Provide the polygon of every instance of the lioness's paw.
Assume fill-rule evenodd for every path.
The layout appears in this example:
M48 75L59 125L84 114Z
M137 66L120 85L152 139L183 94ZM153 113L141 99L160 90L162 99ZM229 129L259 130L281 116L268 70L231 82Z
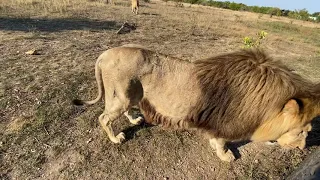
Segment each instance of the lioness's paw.
M272 146L279 144L277 143L279 142L273 141L268 141L264 143L267 145Z
M226 152L222 153L217 153L218 157L223 161L230 162L235 160L235 157L231 150L228 149Z
M122 132L121 132L113 139L110 140L115 143L120 143L124 141L125 139L125 134Z
M132 124L137 125L141 124L143 121L143 117L139 116L141 117L138 117L130 121Z

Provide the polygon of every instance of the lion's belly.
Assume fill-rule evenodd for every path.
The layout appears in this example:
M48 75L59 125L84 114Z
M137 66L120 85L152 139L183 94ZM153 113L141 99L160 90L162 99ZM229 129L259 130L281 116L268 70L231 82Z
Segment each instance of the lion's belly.
M164 116L180 119L187 116L190 111L195 105L197 101L200 94L200 91L197 85L196 80L191 76L187 74L181 74L179 75L169 75L165 78L158 81L154 84L152 86L144 87L144 98L147 98L151 104L151 105L155 107L156 111Z

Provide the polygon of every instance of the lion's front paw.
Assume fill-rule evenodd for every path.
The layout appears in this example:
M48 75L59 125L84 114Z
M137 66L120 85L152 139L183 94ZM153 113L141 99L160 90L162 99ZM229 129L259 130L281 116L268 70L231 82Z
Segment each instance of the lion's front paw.
M115 138L111 139L111 141L118 144L124 141L125 139L125 134L122 132L120 132Z
M139 116L141 117L138 117L130 121L132 124L137 125L141 124L143 121L143 117Z
M225 152L221 153L217 153L218 157L223 161L230 162L235 160L235 156L234 155L230 149L229 149Z
M278 142L276 141L268 141L264 143L269 146L274 146L278 144Z

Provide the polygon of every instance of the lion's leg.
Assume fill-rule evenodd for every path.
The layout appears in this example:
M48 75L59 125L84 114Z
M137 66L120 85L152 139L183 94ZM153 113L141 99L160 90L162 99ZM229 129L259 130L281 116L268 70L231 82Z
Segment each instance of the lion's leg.
M230 162L234 160L235 160L235 158L231 150L226 147L226 141L224 139L220 138L211 138L209 141L210 144L212 148L216 150L217 155L221 160L225 161Z
M142 89L140 82L128 79L124 81L125 77L120 76L119 72L117 72L119 77L113 78L108 78L110 72L107 72L103 78L105 93L105 110L103 114L99 117L99 121L104 129L108 135L111 141L115 143L120 143L126 138L122 132L115 136L112 127L112 122L120 117L124 112L126 116L130 114L126 113L131 107L139 102L143 93L141 89ZM139 120L134 120L131 116L132 123L138 123ZM140 89L138 88L136 87L140 87Z
M128 110L129 104L129 100L122 98L122 100L118 97L109 98L107 92L106 95L106 104L105 111L100 115L99 120L100 123L103 128L107 134L110 140L115 143L121 143L125 138L124 134L125 133L121 132L117 135L114 134L112 127L112 122L120 117L124 112Z
M143 120L143 117L140 116L136 118L133 118L132 113L130 108L128 111L124 112L124 114L128 119L130 122L131 123L135 125L136 125L140 124Z
M107 134L110 140L115 143L121 143L125 138L124 133L122 132L115 136L111 125L112 125L112 121L118 118L119 116L115 114L108 114L104 112L99 117L99 121L101 125Z

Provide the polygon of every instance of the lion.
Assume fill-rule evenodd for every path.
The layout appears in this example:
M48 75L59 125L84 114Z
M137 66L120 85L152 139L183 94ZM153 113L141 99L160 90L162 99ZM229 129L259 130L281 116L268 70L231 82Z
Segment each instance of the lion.
M115 4L114 0L104 0L105 5L106 4L110 4L115 5Z
M75 105L89 105L98 102L104 94L105 110L98 118L101 125L113 143L121 143L125 138L125 134L121 132L115 136L112 127L112 122L124 114L132 124L139 124L144 120L148 123L162 126L168 128L198 130L209 137L209 143L216 151L217 156L222 160L229 162L235 160L235 156L226 146L226 142L249 140L254 142L265 141L278 141L281 146L293 148L298 147L304 149L307 134L311 129L311 122L313 118L320 115L320 83L316 84L303 78L290 70L279 61L275 61L263 51L258 49L250 50L241 50L191 62L149 50L139 45L128 45L120 47L116 47L103 52L98 58L95 65L95 74L98 87L98 95L96 99L90 101L74 100ZM144 117L133 118L130 112L133 106L139 107Z
M132 13L137 14L138 14L139 6L139 0L132 0L131 3L132 3L131 7L132 9Z

